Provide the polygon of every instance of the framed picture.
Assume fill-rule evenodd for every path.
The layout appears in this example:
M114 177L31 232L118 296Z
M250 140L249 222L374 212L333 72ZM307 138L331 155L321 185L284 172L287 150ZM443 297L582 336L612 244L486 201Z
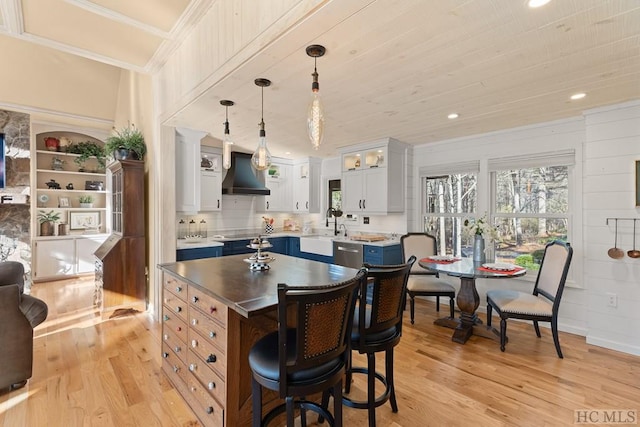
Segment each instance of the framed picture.
M59 201L58 207L61 208L66 208L70 207L70 201L68 197L58 197Z
M640 160L635 161L635 189L636 193L635 202L636 207L640 207Z
M99 228L100 222L100 212L70 212L69 222L70 224L70 229L74 230L95 229Z

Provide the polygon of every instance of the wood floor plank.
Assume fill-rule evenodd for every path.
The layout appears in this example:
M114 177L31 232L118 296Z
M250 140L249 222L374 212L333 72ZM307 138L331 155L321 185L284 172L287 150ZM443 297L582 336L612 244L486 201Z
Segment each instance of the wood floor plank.
M416 324L405 320L402 339L395 352L395 378L399 413L393 413L388 403L376 409L377 425L382 427L447 426L574 426L574 411L580 409L633 409L640 416L640 357L588 345L583 337L561 333L561 342L565 358L558 360L549 329L542 329L543 338L537 339L530 323L510 322L507 349L502 353L497 342L473 336L464 346L451 341L451 330L432 325L438 316L433 303L419 299L416 305ZM34 332L34 359L33 376L24 388L0 394L0 427L150 426L173 427L194 427L199 425L195 416L161 371L161 326L145 313L131 313L112 319L103 319L93 306L93 282L92 277L34 284L31 294L45 300L49 306L49 317ZM366 411L344 407L344 426L363 426L367 424ZM352 390L364 398L365 378L355 374ZM366 366L366 358L356 353L353 364ZM384 355L377 357L377 370L384 373ZM316 426L315 417L311 416L307 425Z

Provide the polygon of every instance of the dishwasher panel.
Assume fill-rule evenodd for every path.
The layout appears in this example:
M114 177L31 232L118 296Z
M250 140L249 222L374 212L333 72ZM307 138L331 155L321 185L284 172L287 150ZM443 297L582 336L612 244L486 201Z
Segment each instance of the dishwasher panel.
M363 244L358 243L335 241L333 243L333 260L334 264L357 269L362 267L364 258L363 253Z

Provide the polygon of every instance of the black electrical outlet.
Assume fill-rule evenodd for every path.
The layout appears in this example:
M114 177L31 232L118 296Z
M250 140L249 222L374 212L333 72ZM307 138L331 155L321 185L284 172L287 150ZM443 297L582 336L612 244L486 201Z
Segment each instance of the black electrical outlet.
M363 217L363 224L369 224L369 217L365 217L367 216Z

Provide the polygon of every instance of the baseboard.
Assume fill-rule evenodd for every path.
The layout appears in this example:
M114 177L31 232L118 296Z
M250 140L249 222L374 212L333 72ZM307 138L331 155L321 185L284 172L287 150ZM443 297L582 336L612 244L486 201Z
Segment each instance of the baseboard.
M640 356L640 347L614 341L598 338L587 336L586 339L587 344L593 345L634 355Z

